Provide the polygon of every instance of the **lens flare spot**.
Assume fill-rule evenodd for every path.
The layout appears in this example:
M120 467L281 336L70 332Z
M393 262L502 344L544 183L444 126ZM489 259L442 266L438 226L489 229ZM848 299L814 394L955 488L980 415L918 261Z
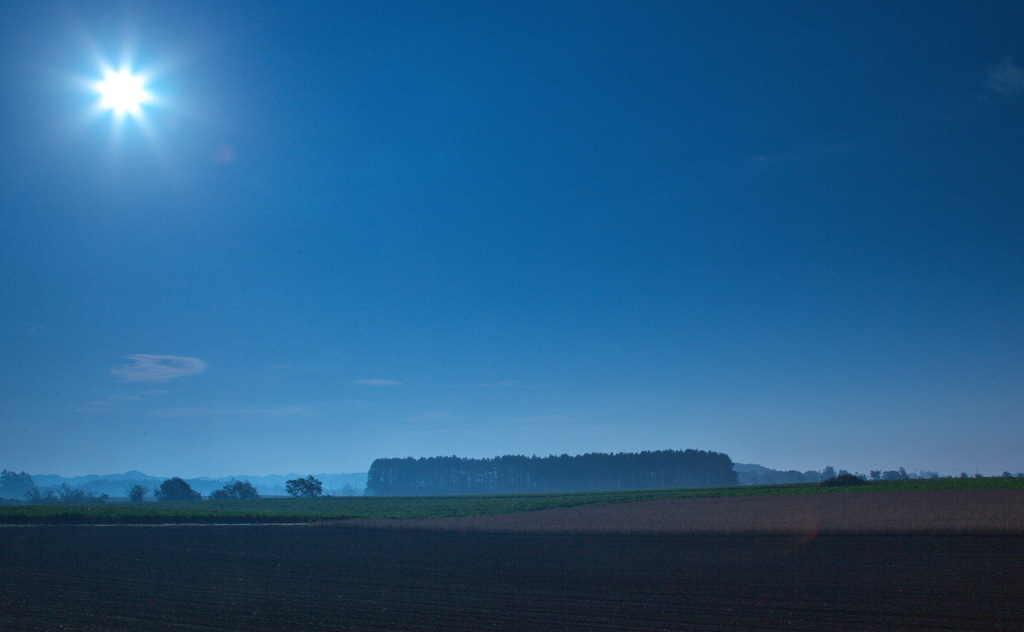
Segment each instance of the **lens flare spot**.
M96 84L96 90L100 96L100 107L114 111L117 115L130 114L136 115L140 113L142 105L150 101L152 97L145 88L145 80L142 76L134 75L126 69L115 71L110 71L105 74L104 79Z

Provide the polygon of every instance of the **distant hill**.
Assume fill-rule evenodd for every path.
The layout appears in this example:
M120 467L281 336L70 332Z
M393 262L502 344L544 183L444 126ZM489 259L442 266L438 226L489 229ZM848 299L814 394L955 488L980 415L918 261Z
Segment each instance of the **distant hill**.
M158 483L165 479L149 476L137 470L133 470L122 474L96 475L89 475L70 477L65 477L57 475L32 475L33 480L38 487L43 488L57 487L65 483L71 487L82 488L86 485L108 481L127 481L140 482L148 480L154 480Z
M55 489L65 484L72 488L96 494L107 494L112 498L127 497L126 490L133 485L139 484L151 490L170 477L151 476L137 470L133 470L122 474L92 475L65 477L57 475L32 475L33 482L41 489ZM262 496L286 496L285 481L306 476L292 473L285 475L270 475L256 476L244 475L214 478L209 477L185 478L191 487L205 496L234 480L247 480L254 485ZM361 495L365 489L367 478L367 473L319 473L313 475L323 482L323 493L333 495Z

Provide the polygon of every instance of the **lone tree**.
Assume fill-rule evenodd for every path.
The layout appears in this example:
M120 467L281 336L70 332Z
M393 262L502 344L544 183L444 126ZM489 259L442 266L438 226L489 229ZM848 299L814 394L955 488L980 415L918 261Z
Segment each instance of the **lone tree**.
M185 500L197 500L201 498L201 494L193 490L189 484L178 476L170 479L165 480L154 492L158 500L174 501Z
M311 475L306 476L308 477L290 480L286 482L286 491L291 495L297 498L316 498L322 494L322 482Z
M33 491L36 487L31 475L26 472L17 472L5 469L0 472L0 497L14 499L24 497Z
M260 496L255 487L248 481L239 481L235 480L222 488L211 493L208 497L212 500L243 500L258 499Z
M140 484L133 484L126 490L126 494L130 502L143 502L144 498L147 494L149 490L144 486Z

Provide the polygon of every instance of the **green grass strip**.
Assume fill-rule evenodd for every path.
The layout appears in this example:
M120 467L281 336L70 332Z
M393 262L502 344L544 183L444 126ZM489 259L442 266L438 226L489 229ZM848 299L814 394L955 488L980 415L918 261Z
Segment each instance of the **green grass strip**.
M599 492L459 496L391 497L335 497L312 499L263 499L247 501L212 501L208 500L181 502L113 503L80 505L0 505L0 524L74 524L287 523L304 523L362 518L398 519L484 516L529 511L664 499L822 493L858 493L903 490L1024 488L1024 478L952 478L873 482L855 487L822 487L816 484L775 485Z

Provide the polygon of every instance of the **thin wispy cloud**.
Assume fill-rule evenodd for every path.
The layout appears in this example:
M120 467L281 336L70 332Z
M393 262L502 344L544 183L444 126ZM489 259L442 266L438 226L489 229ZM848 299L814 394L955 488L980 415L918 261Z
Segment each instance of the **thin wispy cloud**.
M987 84L989 88L999 93L1008 94L1020 93L1024 92L1024 68L1016 64L1012 57L1006 57L996 66L989 71Z
M150 416L164 418L179 418L203 416L259 416L268 417L291 416L311 416L314 412L306 407L298 406L288 406L277 408L226 408L194 407L172 408L155 411Z
M77 413L108 412L110 413L112 402L101 400L99 401L91 401L79 407L66 409L66 412Z
M400 386L404 383L396 381L383 379L360 379L355 381L356 384L378 387L393 387Z
M499 425L511 427L536 426L544 426L570 422L574 422L584 419L583 415L575 413L554 413L550 414L532 416L511 418L501 421Z
M449 413L445 411L435 411L426 413L409 417L405 420L408 422L418 423L436 420L447 417Z
M538 388L538 387L526 384L519 380L503 380L505 381L479 383L473 385L478 388L509 388L532 389Z
M69 412L111 412L121 404L127 402L136 402L145 401L147 396L157 396L168 393L163 390L149 390L137 395L122 395L112 396L99 400L90 401L78 408L68 409Z
M169 391L161 390L150 390L137 395L130 395L112 396L107 399L111 401L134 401L145 400L147 395L152 396L165 394Z
M200 358L163 355L135 354L124 358L130 363L111 369L111 373L120 376L122 380L132 382L164 382L190 375L202 373L208 367Z

